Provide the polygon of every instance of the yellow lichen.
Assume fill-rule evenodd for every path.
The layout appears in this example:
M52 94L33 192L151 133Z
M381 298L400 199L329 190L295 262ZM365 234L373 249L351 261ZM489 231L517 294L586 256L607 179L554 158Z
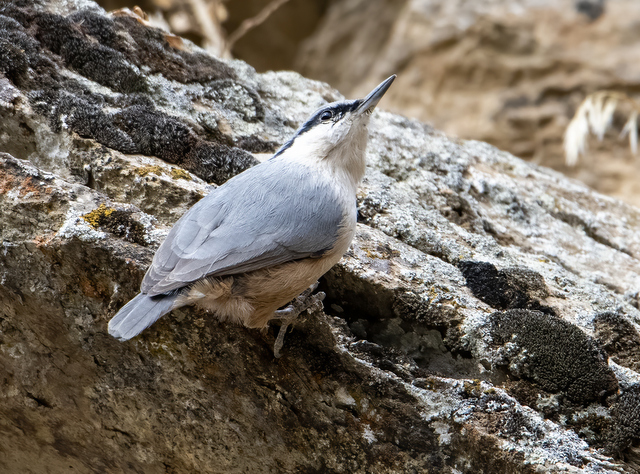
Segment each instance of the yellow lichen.
M97 229L106 217L110 216L113 212L117 211L113 208L108 208L105 204L101 204L98 208L82 216L83 219L87 222L93 227Z
M155 175L160 175L164 174L163 169L161 166L157 165L148 165L150 166L145 166L137 168L135 171L137 174L141 176L145 176L150 173L157 174Z
M377 245L375 249L370 247L361 246L361 250L371 259L384 259L388 260L395 257L399 257L401 255L399 251L392 249L387 245Z
M133 217L131 211L122 210L111 208L101 204L98 208L82 216L85 221L94 228L103 231L109 232L121 238L142 245L147 245L146 234L145 227Z
M419 378L414 381L414 385L419 388L424 390L435 391L442 391L446 390L448 386L446 382L436 377L429 377L425 378Z
M475 397L475 398L479 397L482 393L481 381L478 379L474 379L471 381L464 381L464 392L466 396L471 397Z
M191 180L192 178L190 174L186 171L180 168L172 168L171 171L171 175L172 179L176 180L179 179Z

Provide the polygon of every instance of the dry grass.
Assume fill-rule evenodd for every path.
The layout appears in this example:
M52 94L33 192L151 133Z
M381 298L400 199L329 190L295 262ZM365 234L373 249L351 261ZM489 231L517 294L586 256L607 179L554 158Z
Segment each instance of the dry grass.
M607 131L613 124L614 113L619 109L623 108L628 111L628 118L620 134L620 138L624 138L628 133L630 147L633 153L637 153L638 137L637 119L640 107L636 101L624 93L609 91L599 91L587 96L581 104L565 132L564 141L565 160L568 166L575 166L580 154L585 154L587 147L587 138L592 132L601 142Z

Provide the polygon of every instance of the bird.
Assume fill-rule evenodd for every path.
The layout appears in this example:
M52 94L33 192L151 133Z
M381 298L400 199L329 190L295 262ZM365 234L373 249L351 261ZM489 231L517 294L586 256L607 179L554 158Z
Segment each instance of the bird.
M302 312L323 299L324 293L311 298L319 278L340 260L349 247L355 234L357 219L357 189L365 173L369 122L371 114L396 77L392 75L376 87L363 99L337 101L320 107L273 156L235 176L216 188L190 208L174 225L156 252L141 284L139 294L122 307L108 324L108 333L123 342L139 334L168 312L186 305L194 305L213 313L222 321L231 321L249 328L266 328L271 320L283 320L274 348L274 356L279 358L287 326Z

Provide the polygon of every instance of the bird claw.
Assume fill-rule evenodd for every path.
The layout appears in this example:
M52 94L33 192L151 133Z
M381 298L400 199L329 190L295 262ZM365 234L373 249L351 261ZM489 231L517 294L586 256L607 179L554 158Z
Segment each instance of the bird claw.
M313 296L312 294L318 286L320 282L316 282L295 299L288 306L280 310L275 311L273 319L278 319L282 321L277 338L274 344L274 357L277 358L281 357L280 351L283 345L285 335L289 325L305 310L311 312L318 310L322 310L323 306L322 302L326 296L324 292L319 292Z

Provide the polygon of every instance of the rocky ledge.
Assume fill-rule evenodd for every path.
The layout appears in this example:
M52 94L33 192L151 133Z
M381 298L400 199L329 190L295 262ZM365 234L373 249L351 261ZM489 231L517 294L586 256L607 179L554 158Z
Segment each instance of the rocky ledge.
M367 175L359 195L359 228L349 254L320 282L327 295L324 312L303 316L287 336L282 359L273 359L272 347L277 327L264 332L233 326L190 308L175 311L135 339L122 344L107 335L107 320L136 292L153 252L174 221L212 188L275 150L314 108L340 96L328 86L287 72L258 74L244 63L214 59L181 39L151 28L129 12L108 14L87 0L0 0L0 308L0 468L5 472L325 472L348 473L427 472L635 472L640 465L640 211L478 141L455 141L421 123L383 112L373 115Z

